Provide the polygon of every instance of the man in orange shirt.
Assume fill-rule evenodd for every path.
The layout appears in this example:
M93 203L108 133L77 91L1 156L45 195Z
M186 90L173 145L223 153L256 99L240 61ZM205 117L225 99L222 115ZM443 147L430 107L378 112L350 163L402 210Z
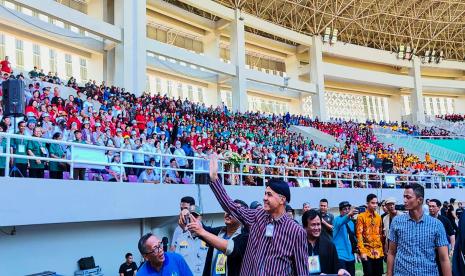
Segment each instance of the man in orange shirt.
M359 214L357 218L356 235L358 243L358 248L361 256L364 274L366 276L382 276L383 272L383 255L384 257L383 248L383 229L381 216L375 211L378 206L378 201L377 196L373 194L369 194L367 197L367 208L365 212Z

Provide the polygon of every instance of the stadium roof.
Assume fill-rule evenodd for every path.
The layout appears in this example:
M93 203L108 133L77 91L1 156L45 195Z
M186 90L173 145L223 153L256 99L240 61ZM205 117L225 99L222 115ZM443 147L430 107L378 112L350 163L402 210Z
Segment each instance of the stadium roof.
M461 0L266 0L213 0L216 2L231 8L238 8L245 12L301 33L309 35L323 35L328 27L332 30L337 29L339 41L395 52L399 50L400 45L409 46L416 51L417 55L424 55L427 50L439 52L443 51L445 59L464 61L465 55L465 1ZM202 11L188 9L213 20L218 18ZM180 1L171 1L183 5Z

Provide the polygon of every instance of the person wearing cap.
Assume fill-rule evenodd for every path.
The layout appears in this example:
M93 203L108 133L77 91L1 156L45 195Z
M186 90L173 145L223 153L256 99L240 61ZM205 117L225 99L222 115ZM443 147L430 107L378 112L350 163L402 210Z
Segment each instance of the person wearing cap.
M389 238L388 240L390 226L394 218L400 214L401 213L396 210L395 206L397 202L395 198L394 197L390 197L383 201L384 202L386 210L386 214L383 218L383 228L385 240L384 242L385 254L387 254L387 251L389 247Z
M194 275L199 276L203 274L205 262L207 256L208 250L208 245L198 236L185 228L185 229L177 238L174 242L175 252L183 256L186 262ZM191 205L188 210L184 210L181 212L188 216L194 223L201 224L202 219L201 212L199 207L195 205Z
M305 231L293 220L286 215L285 209L286 203L290 203L291 197L289 186L285 181L273 178L268 181L263 200L264 208L252 210L242 207L238 207L228 195L218 176L218 157L215 153L210 155L210 187L224 210L228 213L239 219L244 226L250 230L250 236L248 245L245 252L240 275L271 275L275 276L288 275L297 275L299 276L308 275L308 263L306 235Z
M344 275L350 275L347 271L341 268L341 264L339 263L338 254L334 244L331 239L321 234L322 234L322 218L317 210L309 210L304 213L302 217L302 225L306 232L308 247L308 258L309 275L331 274Z
M350 275L355 275L355 259L354 254L357 250L357 247L355 235L355 224L353 220L355 215L359 212L355 209L351 208L351 204L347 201L343 201L339 203L339 209L340 215L334 218L333 231L333 236L332 238L336 248L339 260L341 267L350 273Z
M250 209L254 209L252 210L258 209L262 209L263 207L261 203L257 201L253 201L252 203L251 201L250 208Z
M203 273L204 276L214 276L225 275L232 276L239 275L244 255L248 241L248 230L239 223L241 222L225 211L224 218L225 226L213 228L212 227L204 226L193 217L191 217L192 222L187 225L187 229L205 241L209 246ZM246 203L241 200L236 199L234 201L236 205L246 208L248 207ZM179 221L180 226L183 226L184 221L181 213Z
M45 112L41 114L42 120L42 133L43 133L42 137L45 138L51 139L54 133L52 133L54 129L53 123L51 121L49 113Z

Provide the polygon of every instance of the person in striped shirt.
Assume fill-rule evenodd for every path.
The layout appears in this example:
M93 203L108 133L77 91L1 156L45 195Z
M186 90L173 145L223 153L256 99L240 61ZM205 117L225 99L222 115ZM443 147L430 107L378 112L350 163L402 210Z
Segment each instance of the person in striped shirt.
M263 209L249 209L236 205L232 199L227 195L226 191L218 177L218 157L215 153L210 156L210 186L223 209L241 221L250 231L248 243L243 261L240 275L261 275L286 276L290 275L303 276L309 275L307 255L308 249L306 239L306 232L300 225L286 215L285 209L286 203L290 203L290 191L287 183L278 179L272 179L268 182L263 200Z

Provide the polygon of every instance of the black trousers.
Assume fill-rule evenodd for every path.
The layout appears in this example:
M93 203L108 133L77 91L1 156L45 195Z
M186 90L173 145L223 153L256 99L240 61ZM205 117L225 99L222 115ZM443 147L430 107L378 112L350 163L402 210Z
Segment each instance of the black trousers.
M63 179L63 171L50 171L50 178L53 179Z
M363 261L362 259L362 264L363 268L364 276L382 276L384 271L383 262L383 258L375 259L368 258L367 261Z
M85 178L86 169L84 168L74 168L73 171L73 176L74 180L84 180Z
M19 170L20 174L16 171L12 174L14 178L15 177L27 177L27 168L28 164L26 163L17 163L12 166L15 167ZM10 168L10 172L11 170L13 168Z
M339 259L341 269L345 269L346 271L350 273L350 275L355 275L355 260L353 261L346 261Z
M29 168L29 177L32 178L44 178L44 168Z

